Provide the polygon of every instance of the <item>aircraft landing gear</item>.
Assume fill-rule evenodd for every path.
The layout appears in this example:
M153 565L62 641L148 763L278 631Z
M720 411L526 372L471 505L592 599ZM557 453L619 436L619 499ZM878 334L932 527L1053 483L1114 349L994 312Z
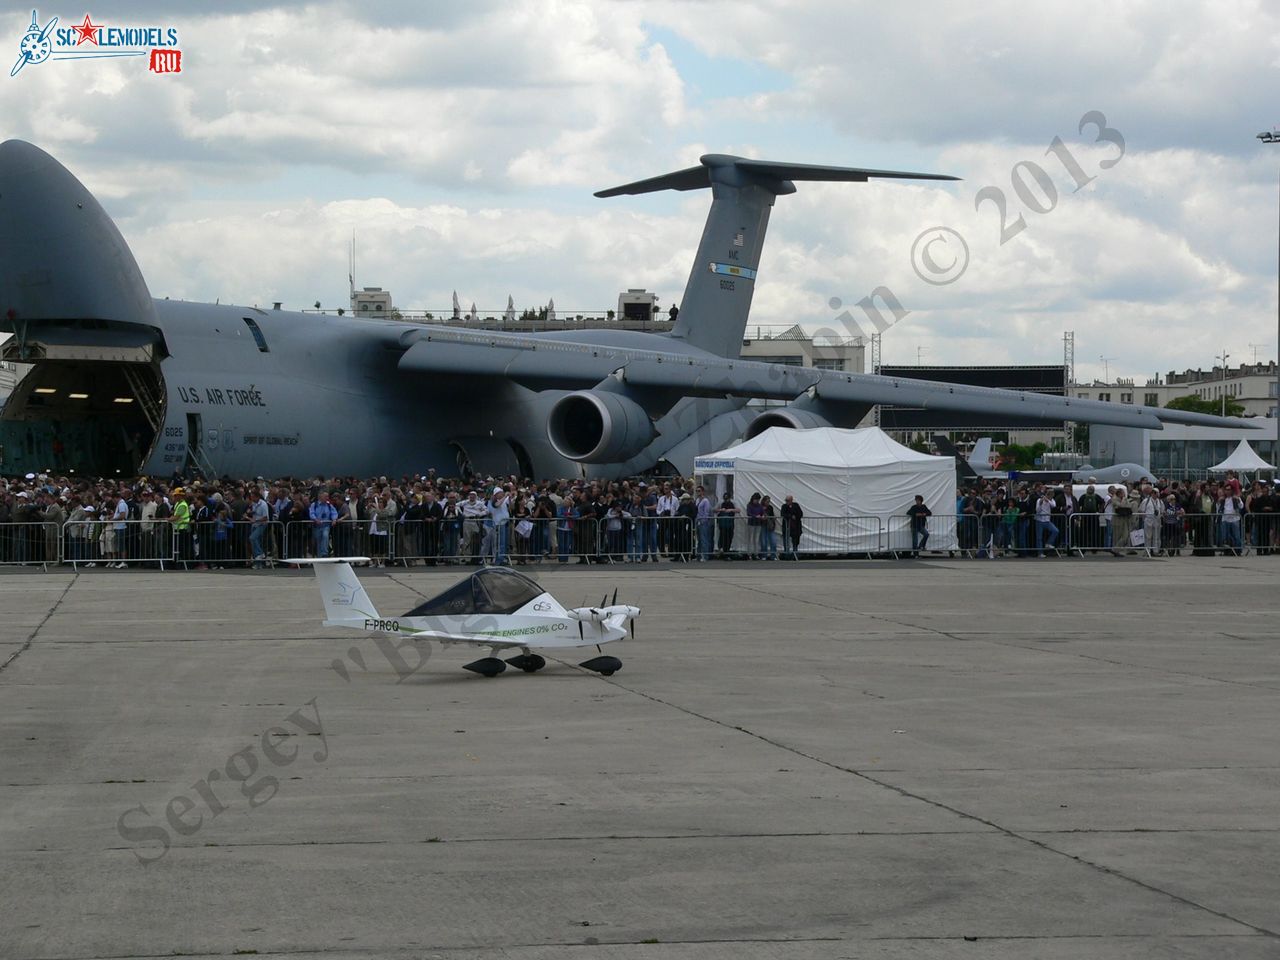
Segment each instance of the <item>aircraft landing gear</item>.
M546 661L542 656L529 653L524 653L519 655L508 658L505 662L513 666L518 668L527 673L534 673L546 666Z
M488 677L494 677L506 670L506 664L502 660L495 657L486 657L465 665L463 669Z
M601 655L583 662L579 666L592 671L597 672L604 676L610 676L622 667L622 662L616 657L605 655Z

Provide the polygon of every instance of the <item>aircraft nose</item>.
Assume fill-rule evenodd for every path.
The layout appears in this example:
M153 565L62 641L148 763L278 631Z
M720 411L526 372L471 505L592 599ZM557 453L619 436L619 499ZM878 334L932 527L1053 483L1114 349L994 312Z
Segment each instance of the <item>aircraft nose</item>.
M154 323L152 298L131 251L105 210L77 178L51 155L26 141L10 140L0 143L0 324L12 328L13 321L95 319Z

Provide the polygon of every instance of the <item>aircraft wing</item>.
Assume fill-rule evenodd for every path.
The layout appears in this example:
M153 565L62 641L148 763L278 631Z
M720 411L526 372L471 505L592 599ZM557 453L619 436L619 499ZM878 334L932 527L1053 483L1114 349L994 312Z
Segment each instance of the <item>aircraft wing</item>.
M458 643L496 648L517 648L531 645L527 641L514 641L497 639L490 636L475 634L459 634L430 630L422 630L400 635L413 640L428 640L440 642L446 644Z
M888 376L851 373L712 356L673 340L670 352L490 331L463 331L450 328L418 328L401 335L399 369L407 373L487 375L514 381L532 389L588 390L610 377L639 390L654 389L699 397L730 397L793 400L808 394L827 403L867 406L876 404L996 415L1052 423L1070 420L1159 430L1165 422L1205 426L1262 428L1261 424L1248 419L1220 417L1178 410Z

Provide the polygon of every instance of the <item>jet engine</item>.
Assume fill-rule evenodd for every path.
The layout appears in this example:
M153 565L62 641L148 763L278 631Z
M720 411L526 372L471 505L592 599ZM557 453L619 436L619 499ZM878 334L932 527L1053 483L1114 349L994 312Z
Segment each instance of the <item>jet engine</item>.
M579 462L600 463L625 461L637 455L654 440L657 433L649 416L639 404L625 396L610 392L585 390L568 394L554 404L547 420L547 435L552 446L562 457Z
M810 410L791 405L791 406L769 409L756 416L746 428L744 439L752 439L771 427L781 427L795 429L807 429L829 427L833 424L825 418Z

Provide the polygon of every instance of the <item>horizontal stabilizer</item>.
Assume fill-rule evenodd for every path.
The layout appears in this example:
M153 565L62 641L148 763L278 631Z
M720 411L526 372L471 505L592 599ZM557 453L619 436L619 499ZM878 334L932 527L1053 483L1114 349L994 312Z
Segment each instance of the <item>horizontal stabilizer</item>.
M708 168L704 166L697 166L596 192L595 197L603 198L624 195L632 195L665 190L684 191L709 187L711 182Z
M948 175L875 169L753 160L739 160L735 163L738 168L787 180L840 182L845 181L864 182L870 179L909 179L955 181L961 178Z
M664 190L684 191L708 187L715 181L737 186L744 186L754 183L767 187L774 186L777 193L790 193L793 189L787 180L863 182L872 179L956 180L960 178L946 175L837 166L756 160L728 155L708 154L700 158L701 165L596 192L595 197L605 198L622 195L633 195Z

